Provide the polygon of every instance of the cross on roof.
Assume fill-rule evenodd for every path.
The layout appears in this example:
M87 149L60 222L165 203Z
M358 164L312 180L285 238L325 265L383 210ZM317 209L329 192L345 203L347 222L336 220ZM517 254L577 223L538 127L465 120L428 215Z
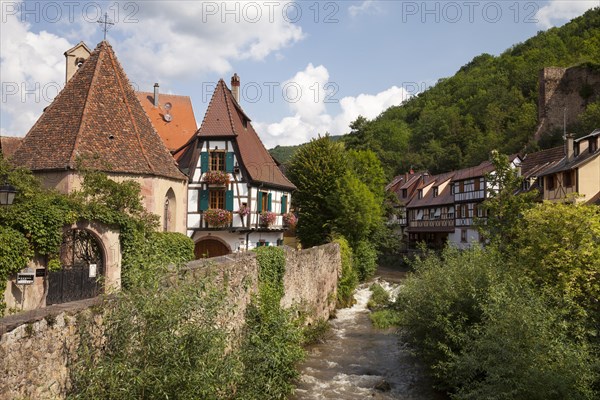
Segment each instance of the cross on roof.
M99 19L97 22L97 23L105 25L102 27L102 29L104 33L104 40L106 40L107 31L109 30L109 26L114 25L116 24L110 20L107 13L105 13L104 18L105 19Z

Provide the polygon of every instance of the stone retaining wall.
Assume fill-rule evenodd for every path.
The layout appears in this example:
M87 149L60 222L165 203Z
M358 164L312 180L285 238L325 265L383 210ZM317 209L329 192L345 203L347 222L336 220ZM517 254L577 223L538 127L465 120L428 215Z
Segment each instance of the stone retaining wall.
M93 318L96 328L91 337L94 346L100 348L102 337L102 301L115 301L109 296L52 306L0 319L0 400L19 399L62 399L69 388L69 367L75 359L80 339L77 322L83 317ZM301 251L286 249L286 272L284 278L285 294L281 302L284 307L297 306L307 317L307 324L319 319L327 319L335 307L338 275L341 270L341 258L338 244L330 244ZM211 275L213 282L227 290L228 311L222 320L224 327L236 337L243 327L246 308L258 290L258 267L254 253L247 253L190 262L182 272L190 279L198 279Z

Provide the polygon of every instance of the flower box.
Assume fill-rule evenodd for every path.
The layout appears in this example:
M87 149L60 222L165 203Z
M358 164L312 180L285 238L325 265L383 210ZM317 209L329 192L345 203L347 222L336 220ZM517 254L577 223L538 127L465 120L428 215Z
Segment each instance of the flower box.
M230 181L229 176L226 172L222 171L209 171L204 174L203 178L203 182L207 183L210 185L219 186L223 186L227 185Z
M260 215L260 225L264 227L268 227L274 224L275 224L277 216L275 213L266 211L267 212L262 212Z
M231 225L232 217L232 213L229 211L221 209L207 209L204 213L204 219L207 223L209 227L214 228L222 228L227 227Z
M297 222L297 218L294 213L290 212L283 214L283 222L284 226L292 228L296 226Z

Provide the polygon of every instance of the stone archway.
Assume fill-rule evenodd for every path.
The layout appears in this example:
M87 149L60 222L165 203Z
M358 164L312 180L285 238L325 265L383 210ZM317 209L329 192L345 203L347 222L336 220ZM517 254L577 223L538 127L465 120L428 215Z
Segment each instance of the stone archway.
M61 270L48 273L47 278L47 284L46 305L57 304L94 297L103 293L108 293L121 288L121 253L118 230L96 222L86 222L82 221L64 228L63 241L60 254Z
M102 244L98 237L88 230L75 228L68 228L64 230L60 253L61 270L48 272L48 291L46 299L46 305L58 304L95 297L103 292L106 253Z
M232 252L230 248L224 241L219 238L213 236L209 236L203 238L196 242L194 251L196 259L217 257L226 255Z

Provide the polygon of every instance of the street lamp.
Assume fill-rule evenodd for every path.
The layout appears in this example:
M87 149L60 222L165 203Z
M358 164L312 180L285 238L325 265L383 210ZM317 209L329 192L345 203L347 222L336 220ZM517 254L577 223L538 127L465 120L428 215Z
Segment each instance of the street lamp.
M13 202L17 191L15 187L6 183L5 184L0 186L0 205L4 206L7 205L12 205Z

